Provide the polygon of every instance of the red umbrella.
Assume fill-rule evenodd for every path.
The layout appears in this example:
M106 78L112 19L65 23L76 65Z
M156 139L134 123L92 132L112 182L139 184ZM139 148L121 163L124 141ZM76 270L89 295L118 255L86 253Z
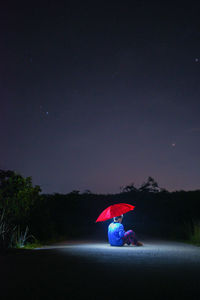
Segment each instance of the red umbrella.
M99 216L96 221L97 222L105 221L114 217L120 216L121 215L129 211L134 210L135 206L133 206L129 204L123 203L118 203L120 204L115 204L110 206L103 211Z

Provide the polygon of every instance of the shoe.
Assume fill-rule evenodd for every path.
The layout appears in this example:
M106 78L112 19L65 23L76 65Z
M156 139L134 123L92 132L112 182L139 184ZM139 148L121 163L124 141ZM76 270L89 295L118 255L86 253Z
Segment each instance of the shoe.
M138 241L136 245L137 246L143 246L143 243Z

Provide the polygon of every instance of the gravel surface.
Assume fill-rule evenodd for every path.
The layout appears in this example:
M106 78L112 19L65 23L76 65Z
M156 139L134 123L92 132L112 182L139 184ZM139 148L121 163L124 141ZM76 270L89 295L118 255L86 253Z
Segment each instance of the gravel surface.
M86 241L73 241L45 247L35 250L22 250L1 254L0 259L1 272L0 278L2 299L80 299L84 298L91 299L120 299L125 297L134 298L139 297L143 299L149 298L156 299L200 299L200 248L195 246L179 243L154 240L146 240L143 247L123 246L125 247L111 247L107 243Z

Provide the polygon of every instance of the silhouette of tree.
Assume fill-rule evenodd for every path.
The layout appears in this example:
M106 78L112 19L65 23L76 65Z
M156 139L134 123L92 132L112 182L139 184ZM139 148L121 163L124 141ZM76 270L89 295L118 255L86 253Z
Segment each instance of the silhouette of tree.
M78 195L80 194L80 191L78 190L74 190L69 194Z
M41 188L38 186L33 187L32 182L32 177L27 177L25 178L19 174L13 171L7 170L9 171L0 170L0 209L5 211L5 216L12 220L19 220L25 217L29 212L31 208L34 204L36 199L39 197L39 193L41 192Z
M134 185L134 183L132 183L128 185L123 187L123 186L120 187L120 191L124 193L125 192L133 192L137 191L137 189Z
M92 192L88 189L86 189L83 194L92 194Z
M161 192L162 189L158 186L158 184L153 178L149 176L146 182L143 183L139 189L139 191L144 192L155 192L153 193Z

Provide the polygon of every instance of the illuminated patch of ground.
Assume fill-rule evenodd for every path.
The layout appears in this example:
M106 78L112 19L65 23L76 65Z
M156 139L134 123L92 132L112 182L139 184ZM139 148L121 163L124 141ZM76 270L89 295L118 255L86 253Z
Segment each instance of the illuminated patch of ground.
M85 298L93 300L99 299L121 299L125 297L132 299L138 297L144 299L148 298L157 299L178 299L187 297L189 299L197 299L200 292L200 248L178 242L153 241L144 241L144 247L111 247L106 243L86 241L69 242L45 247L35 250L21 250L16 254L0 255L1 272L0 276L1 284L1 293L2 299L15 299L16 295L20 295L20 299L80 299Z

